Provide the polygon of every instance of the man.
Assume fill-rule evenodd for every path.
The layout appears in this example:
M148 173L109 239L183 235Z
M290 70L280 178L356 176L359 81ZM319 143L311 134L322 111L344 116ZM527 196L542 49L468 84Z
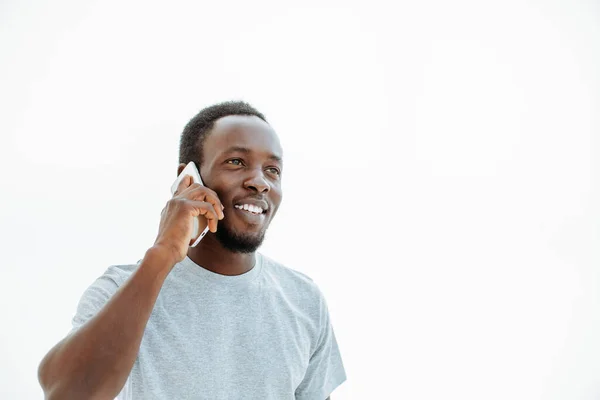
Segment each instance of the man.
M193 182L189 176L183 179L163 210L156 242L136 265L112 266L86 290L81 299L73 323L73 330L46 355L39 366L39 379L47 399L124 399L244 399L277 400L296 399L325 400L346 377L324 297L312 280L303 274L285 267L257 252L265 233L281 202L282 149L276 134L260 112L244 102L225 102L204 109L187 124L181 136L179 174L188 162L195 161L206 187ZM194 217L207 218L210 231L196 247L189 247Z

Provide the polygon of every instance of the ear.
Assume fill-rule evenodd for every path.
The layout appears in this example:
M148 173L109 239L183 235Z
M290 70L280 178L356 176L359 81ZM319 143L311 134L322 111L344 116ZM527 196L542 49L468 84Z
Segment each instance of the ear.
M177 175L178 177L186 166L188 164L183 163L179 164L179 165L177 169Z

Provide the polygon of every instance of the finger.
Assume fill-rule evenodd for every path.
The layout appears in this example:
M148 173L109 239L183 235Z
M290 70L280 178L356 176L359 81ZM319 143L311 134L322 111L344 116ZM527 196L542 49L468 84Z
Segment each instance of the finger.
M215 233L217 230L217 224L218 224L217 220L208 220L208 224L209 230L213 233Z
M180 193L190 186L193 182L193 178L189 175L186 175L179 183L175 192L175 195Z
M189 189L189 195L191 199L204 201L209 203L213 205L214 209L217 211L218 219L223 219L224 215L223 211L224 207L221 202L216 193L212 190L206 187L195 183L192 185L193 189Z
M216 232L218 223L219 217L217 213L212 204L208 202L198 201L191 201L191 204L196 211L194 214L194 216L202 215L207 220L209 228L213 233Z

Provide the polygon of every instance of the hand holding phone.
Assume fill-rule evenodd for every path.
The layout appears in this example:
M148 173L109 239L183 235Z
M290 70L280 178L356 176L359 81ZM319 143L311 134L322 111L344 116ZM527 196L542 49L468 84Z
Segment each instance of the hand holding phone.
M203 185L199 174L193 162L185 167L171 188L173 196L167 203L162 212L158 235L153 246L165 250L170 262L176 263L184 259L188 252L190 246L196 246L208 231L217 232L218 221L224 219L223 206L216 192Z
M189 162L171 186L171 194L174 195L182 179L187 175L191 176L193 182L204 186L198 170L196 167L194 162ZM190 241L195 240L189 247L195 247L207 233L209 229L207 220L203 216L199 216L193 219L193 229Z

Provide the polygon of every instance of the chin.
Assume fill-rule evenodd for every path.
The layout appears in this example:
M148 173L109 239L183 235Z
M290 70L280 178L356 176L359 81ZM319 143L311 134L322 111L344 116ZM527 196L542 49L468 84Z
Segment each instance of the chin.
M266 229L263 229L257 232L253 230L247 231L243 231L229 227L224 224L221 227L220 223L215 235L218 241L227 249L233 252L240 253L254 253L263 243Z

